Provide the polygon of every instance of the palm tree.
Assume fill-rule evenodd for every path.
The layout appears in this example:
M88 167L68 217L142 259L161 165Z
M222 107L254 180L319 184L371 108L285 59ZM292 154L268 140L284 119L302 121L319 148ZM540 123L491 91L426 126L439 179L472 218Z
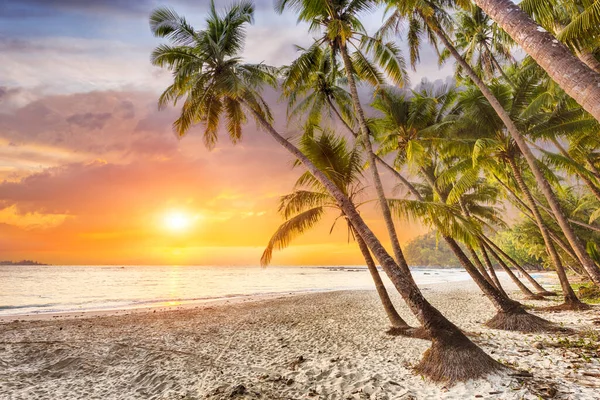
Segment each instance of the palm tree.
M348 92L342 87L343 81L343 72L340 68L336 58L329 47L316 43L307 49L298 47L301 55L289 65L281 68L283 79L281 86L283 91L282 96L288 102L288 118L292 119L300 117L307 120L306 126L317 126L321 121L323 113L326 112L331 117L333 113L339 121L349 130L353 131L349 124L353 124L352 119L352 100Z
M322 34L312 47L317 48L322 44L326 44L330 47L332 56L340 56L344 67L357 122L361 134L360 139L366 151L373 180L379 202L396 260L407 276L412 276L401 249L392 217L377 166L377 159L373 151L370 134L363 108L361 104L357 88L356 77L358 76L377 88L385 83L385 77L378 67L382 67L387 76L397 84L403 85L407 78L399 48L392 43L385 43L379 38L369 36L359 19L360 13L375 9L377 0L325 0L317 2L310 0L277 0L275 8L280 13L289 8L298 12L298 20L309 23L311 32ZM369 55L376 63L371 62Z
M520 191L533 214L544 241L548 254L557 273L562 286L566 304L574 308L583 306L571 288L562 262L551 238L547 227L528 187L525 183L523 177L523 169L519 162L521 155L513 140L505 134L501 121L496 118L489 118L493 113L488 103L482 96L480 91L474 88L462 92L460 102L465 112L464 120L479 127L476 131L481 137L476 140L472 157L474 165L484 170L488 175L495 176L505 174L507 167L518 184ZM511 113L511 118L520 120L521 128L534 128L543 121L540 108L532 113L531 107L537 97L537 81L526 74L514 78L515 87L496 85L492 87L503 103L503 107Z
M487 100L504 125L524 157L541 191L548 202L557 221L578 258L596 285L600 285L600 269L586 251L585 247L569 224L557 197L538 164L537 160L517 126L494 93L477 75L473 69L463 58L452 44L444 29L449 26L448 15L440 5L444 6L448 2L440 0L437 4L431 1L412 0L408 1L388 0L389 8L395 10L384 26L384 31L397 28L401 20L412 18L419 21L420 25L408 27L414 32L408 35L420 36L423 26L434 32L445 47L452 55ZM517 10L533 24L537 26L533 21L509 0L499 0L495 3L505 3L505 9L514 11ZM600 115L600 79L598 79L596 88L598 92L595 102L598 113L597 119ZM487 9L481 3L486 3L489 7L496 0L477 0L476 3L487 13ZM494 18L499 25L503 26L501 22ZM580 76L585 76L585 70ZM414 44L418 46L418 39ZM567 91L571 95L577 100L575 96ZM488 15L494 17L493 13ZM572 55L567 49L568 54ZM587 66L583 67L588 70Z
M340 213L330 230L332 230L339 218L343 218L347 223L349 236L355 238L364 258L383 306L393 328L405 328L408 324L399 316L389 296L366 243L354 230L336 201L312 175L305 173L297 181L291 194L281 196L279 210L286 220L276 231L271 238L261 258L261 265L266 266L271 262L272 254L274 249L283 249L289 245L294 237L302 234L317 224L328 209ZM359 200L364 188L361 181L363 172L362 165L363 161L358 148L349 149L346 141L342 138L336 138L332 132L325 131L318 137L306 135L302 137L300 149L316 166L328 176L358 209L361 204Z
M559 247L570 260L563 263L568 266L578 275L584 276L588 279L591 279L581 264L570 246L552 229L548 229L548 232L555 245ZM510 196L509 199L522 213L527 219L537 227L537 223L533 215L532 211L517 193L517 189L514 189L497 176L493 175L496 182L501 185ZM551 210L547 212L552 217ZM542 237L538 227L538 230L540 238ZM536 202L539 206L540 204Z
M600 63L596 54L600 47L600 42L598 38L600 34L600 2L593 0L523 0L518 5L539 24L568 46L577 56L581 60L596 72L600 74Z
M282 83L283 94L288 98L288 114L292 116L300 115L302 111L308 114L308 126L314 125L316 121L320 121L323 109L334 115L337 119L355 139L359 138L359 129L352 109L353 105L351 96L342 85L347 83L344 72L340 68L336 59L329 48L322 45L320 49L312 47L307 49L299 48L301 52L300 56L290 65L282 68L284 79ZM411 183L387 162L377 155L375 155L378 164L407 187L411 188Z
M511 36L514 41L544 69L553 80L595 118L600 122L600 74L594 71L572 53L567 46L563 44L535 22L516 4L511 0L474 0L477 5ZM595 31L594 26L594 20L597 27L600 18L600 2L596 1L587 16L581 18L581 22L587 19L587 23L581 23L577 24L578 32L593 36Z
M152 56L153 64L169 69L173 74L173 84L168 87L159 100L159 106L173 103L185 97L180 116L174 125L175 131L182 136L193 125L199 123L204 124L205 143L209 146L216 142L218 122L224 112L227 119L227 131L234 141L241 137L243 123L248 113L256 120L260 127L296 159L305 166L310 173L335 199L356 232L365 242L432 341L432 345L416 368L418 372L435 381L452 382L482 377L504 368L471 341L466 335L426 300L412 278L399 267L361 217L354 206L341 190L295 146L281 135L271 124L271 114L259 91L265 83L275 83L275 78L269 67L244 64L239 56L245 40L245 24L252 22L254 7L249 1L235 4L219 15L212 2L204 31L197 31L183 18L170 9L160 8L154 11L150 18L150 25L154 36L168 38L175 45L161 45L156 48Z
M455 40L456 48L460 51L462 56L468 64L472 65L482 79L492 79L498 72L508 83L512 83L505 73L502 64L515 61L511 54L510 43L506 36L480 8L472 4L468 9L460 12L456 15L457 21L456 25ZM444 58L450 55L447 50L441 54ZM461 71L460 65L457 65L458 69L457 74L460 75Z
M534 140L548 140L554 145L559 154L554 153L544 148L538 146L537 150L544 156L543 160L545 164L562 170L581 179L594 196L600 201L600 174L596 174L594 160L597 155L597 150L600 145L600 123L593 118L561 90L546 82L542 78L540 88L527 111L528 116L543 116L542 120L538 122L534 128L529 130L529 136ZM568 149L560 142L564 140L568 145Z
M456 93L454 89L443 87L436 90L426 86L421 92L414 92L411 99L390 90L380 92L372 106L382 114L373 125L381 142L380 151L384 154L393 153L396 157L394 166L398 169L406 164L423 179L424 184L414 187L411 192L417 200L392 200L391 204L397 215L415 217L437 229L462 265L486 296L498 310L498 314L486 324L491 327L510 330L535 331L545 330L552 327L548 322L527 313L519 303L512 300L496 286L489 277L485 277L469 259L456 241L457 237L468 246L477 246L481 229L471 219L462 215L462 211L458 203L448 204L447 200L455 177L443 172L448 179L441 178L438 182L439 175L444 168L441 153L437 151L436 145L450 142L444 136L447 129L452 126L455 116L452 111ZM481 218L494 220L494 214L484 207L472 207L471 211L479 214ZM449 147L457 146L454 142Z

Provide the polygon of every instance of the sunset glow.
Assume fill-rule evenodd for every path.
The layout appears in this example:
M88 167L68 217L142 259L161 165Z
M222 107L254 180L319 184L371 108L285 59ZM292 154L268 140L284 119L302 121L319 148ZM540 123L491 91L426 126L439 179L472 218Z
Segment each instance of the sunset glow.
M164 221L165 227L169 230L173 232L182 232L187 230L191 226L193 222L193 218L184 212L180 211L171 211L166 213L164 217Z
M277 211L279 196L289 192L300 171L291 168L292 158L252 122L244 127L243 140L232 146L224 125L219 132L220 140L212 151L206 149L202 138L203 126L194 127L183 140L177 140L171 128L180 110L168 107L159 113L156 106L160 94L173 78L169 72L150 65L148 55L159 42L148 33L148 14L155 4L150 2L126 2L127 14L110 2L62 2L63 6L50 10L53 2L9 2L22 13L43 3L44 12L31 10L36 19L20 21L30 34L24 37L11 16L1 17L5 40L0 67L0 260L32 259L50 264L209 264L214 265L257 264L270 237L283 218ZM297 57L295 45L308 46L311 40L293 14L277 16L270 6L261 8L258 26L251 26L243 56L249 61L281 66ZM361 255L354 245L347 242L347 231L338 225L331 235L326 222L294 241L291 248L274 256L275 264L361 263ZM208 2L189 2L181 9L195 25L202 26ZM275 116L286 116L286 104L279 101L281 94L266 89L264 95ZM361 212L377 234L386 232L374 206L366 205ZM399 237L404 243L426 230L419 226L399 227ZM376 27L380 24L381 15L372 15L363 22ZM291 125L284 135L291 137L297 133ZM59 12L61 23L48 23ZM122 27L132 27L125 36ZM382 179L392 182L392 178L384 175ZM273 36L270 29L283 34ZM428 74L425 70L415 81Z

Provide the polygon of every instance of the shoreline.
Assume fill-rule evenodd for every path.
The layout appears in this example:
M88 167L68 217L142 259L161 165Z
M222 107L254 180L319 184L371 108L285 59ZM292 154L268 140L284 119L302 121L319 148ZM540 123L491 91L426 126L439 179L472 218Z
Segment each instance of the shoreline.
M307 290L288 291L234 295L227 295L219 297L190 300L177 300L160 302L156 301L154 305L119 307L77 310L29 312L0 315L0 323L9 323L18 320L22 321L62 319L135 314L139 313L193 309L201 308L207 306L217 306L274 299L307 294L346 291L360 291L373 289L315 289ZM557 279L548 271L536 272L537 280L546 285L556 285ZM439 285L456 284L470 279L465 280L419 284L420 288L428 290ZM504 271L497 271L500 278L509 285L513 285L506 277ZM395 291L394 287L387 285L388 290ZM148 299L149 304L154 302Z
M225 307L233 305L281 299L291 297L325 293L348 292L369 292L375 289L326 289L324 290L318 290L286 292L280 292L244 295L228 297L223 297L194 301L184 304L163 305L157 306L121 308L94 310L71 311L57 312L47 312L20 314L0 315L0 324L16 322L37 321L42 321L59 319L80 319L102 317L123 316L144 313L168 312L219 307ZM440 282L438 283L429 283L420 286L421 291L433 290L436 286L448 284L447 282ZM453 284L461 282L450 282Z
M340 290L369 289L373 287L366 267L354 266L292 267L288 270L279 268L260 269L260 273L252 273L247 283L232 286L227 280L230 275L240 273L244 276L259 267L235 267L235 273L209 267L201 267L166 269L162 267L158 271L146 271L145 267L119 268L114 272L105 272L105 267L75 267L75 272L66 272L70 267L59 267L57 287L50 289L45 283L43 275L27 272L7 277L9 290L0 296L0 321L10 321L16 319L43 319L75 314L109 314L140 310L152 310L193 307L207 303L233 302L256 298L269 298L292 293L308 293ZM444 270L414 269L422 284L469 279L465 272L459 269ZM162 282L170 277L173 281L169 290L161 289ZM10 281L17 287L28 281L18 292L10 289ZM97 288L93 281L108 282L116 279L117 284L105 283ZM81 274L82 268L91 268L92 273ZM82 285L72 287L74 280ZM203 281L209 282L206 287L202 286ZM24 296L19 293L31 293Z
M243 303L269 300L298 295L304 295L339 291L337 290L317 290L313 291L282 292L259 294L254 294L225 297L212 298L194 301L183 304L165 304L153 306L133 307L77 311L77 310L57 312L46 312L4 315L0 315L0 324L5 323L10 323L16 320L21 321L38 321L53 320L58 318L67 319L74 319L117 316L129 315L142 313L165 312L225 306Z
M385 335L388 323L375 291L340 291L290 295L239 302L221 303L192 308L122 314L90 315L0 323L0 393L8 393L8 399L165 399L324 399L328 400L363 399L459 399L479 397L491 399L536 399L547 390L556 390L556 399L593 399L600 386L600 378L585 376L584 372L600 375L599 357L582 356L579 349L556 346L563 337L559 334L525 334L488 329L481 324L495 314L491 305L471 281L423 285L424 295L452 321L471 335L472 340L496 359L518 370L529 370L534 377L523 378L505 373L491 376L484 380L463 382L449 388L424 381L411 370L429 346L428 341ZM581 331L568 340L576 341L591 329L599 330L592 322L600 310L597 306L585 312L537 313L545 318ZM396 293L389 293L401 316L413 325L417 322ZM552 301L524 301L531 305L551 305ZM506 281L512 296L522 299Z

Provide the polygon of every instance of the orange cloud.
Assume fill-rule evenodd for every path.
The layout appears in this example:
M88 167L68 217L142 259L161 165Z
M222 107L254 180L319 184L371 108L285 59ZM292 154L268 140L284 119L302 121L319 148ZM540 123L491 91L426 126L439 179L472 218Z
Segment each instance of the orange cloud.
M247 126L243 143L233 146L224 139L211 153L202 146L200 127L182 140L175 139L170 127L175 115L174 110L157 113L155 104L156 95L150 93L113 91L43 97L18 109L7 118L0 119L0 159L7 170L0 185L0 259L32 259L59 264L258 264L262 251L270 236L282 221L276 210L279 195L289 192L300 171L291 169L292 158L252 123ZM356 264L362 261L355 244L348 244L346 229L340 225L329 235L333 214L311 232L297 240L291 248L275 254L274 264ZM184 232L175 232L164 225L163 217L170 210L178 210L197 217ZM365 207L362 213L382 239L387 237L376 209ZM422 228L408 225L399 227L400 239L404 241L422 232ZM285 115L284 106L274 104L275 115ZM278 96L274 93L267 93L272 100Z

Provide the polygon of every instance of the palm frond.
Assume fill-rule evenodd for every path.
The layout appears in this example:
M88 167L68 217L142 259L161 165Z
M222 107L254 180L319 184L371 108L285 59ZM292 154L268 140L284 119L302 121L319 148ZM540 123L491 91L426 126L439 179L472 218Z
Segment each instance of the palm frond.
M323 207L315 207L297 215L284 222L277 230L271 238L263 253L261 260L261 265L266 266L271 262L273 250L280 250L286 248L295 237L305 232L316 224L321 218L324 212Z

